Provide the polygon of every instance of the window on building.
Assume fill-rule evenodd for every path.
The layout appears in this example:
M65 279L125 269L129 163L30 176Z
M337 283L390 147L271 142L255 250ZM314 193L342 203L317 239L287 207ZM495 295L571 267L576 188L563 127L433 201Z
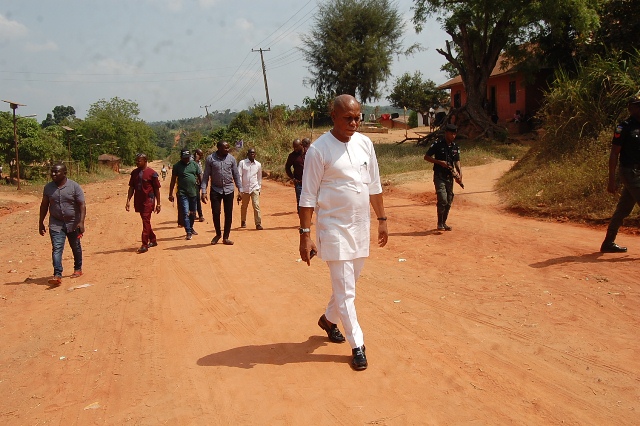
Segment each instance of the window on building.
M454 107L456 108L460 108L461 106L461 93L462 92L458 91L454 94Z
M510 81L509 84L509 95L510 103L512 104L516 103L516 81Z

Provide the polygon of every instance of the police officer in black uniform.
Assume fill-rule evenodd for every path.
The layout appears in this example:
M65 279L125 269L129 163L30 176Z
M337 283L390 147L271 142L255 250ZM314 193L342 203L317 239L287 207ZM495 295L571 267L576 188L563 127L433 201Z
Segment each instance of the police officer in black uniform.
M640 205L640 91L629 99L628 106L630 117L618 125L614 133L609 161L609 179L607 191L611 193L617 192L618 188L615 177L618 158L620 165L620 177L623 185L623 189L615 211L607 230L606 236L600 250L604 253L617 253L626 252L628 248L619 246L615 242L618 231L624 220L632 211L636 204Z
M460 166L460 152L459 148L454 141L457 134L457 126L453 124L446 124L444 138L440 138L429 147L424 157L425 160L433 164L434 178L433 177L437 199L437 213L438 217L437 230L451 231L453 229L446 223L454 196L453 187L454 178L451 169L453 168L458 172L460 183L462 179L462 174Z

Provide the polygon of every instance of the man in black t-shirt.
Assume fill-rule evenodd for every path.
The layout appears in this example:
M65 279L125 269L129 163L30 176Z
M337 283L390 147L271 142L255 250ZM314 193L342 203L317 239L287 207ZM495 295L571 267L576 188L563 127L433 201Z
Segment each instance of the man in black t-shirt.
M615 242L618 231L624 220L632 211L636 204L640 205L640 91L629 99L628 106L630 117L618 125L614 133L609 160L609 175L607 191L611 193L617 192L618 188L615 177L618 160L620 165L620 177L623 185L623 189L615 211L607 230L606 236L599 250L604 253L617 253L626 252L628 248L619 246Z
M457 126L448 123L445 127L445 133L443 138L440 138L430 146L424 157L425 160L433 164L434 178L433 177L437 199L437 230L451 231L453 229L446 222L454 198L453 185L454 180L452 169L456 170L459 177L459 182L462 182L462 174L460 164L460 152L459 147L454 143L457 133Z

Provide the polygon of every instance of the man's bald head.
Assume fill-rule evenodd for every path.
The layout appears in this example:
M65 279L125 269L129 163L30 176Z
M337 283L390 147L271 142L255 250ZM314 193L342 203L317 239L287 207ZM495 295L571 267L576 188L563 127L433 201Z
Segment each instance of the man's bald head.
M348 109L356 105L359 110L360 108L360 103L356 99L356 98L351 95L346 94L342 94L334 98L331 108L331 111L335 111L337 109L341 109L343 110Z
M360 124L361 118L361 110L359 102L352 96L347 94L343 94L336 97L333 102L332 107L331 116L333 123L332 135L342 142L348 142L353 134L356 132Z

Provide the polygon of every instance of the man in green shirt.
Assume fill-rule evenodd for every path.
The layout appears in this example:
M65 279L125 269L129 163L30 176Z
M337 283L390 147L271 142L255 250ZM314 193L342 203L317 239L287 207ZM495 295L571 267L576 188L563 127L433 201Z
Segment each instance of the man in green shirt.
M198 193L197 182L201 180L202 172L200 167L197 162L192 161L190 151L186 149L181 151L181 160L174 165L172 169L172 176L170 185L169 198L170 203L174 201L173 192L176 180L178 184L178 189L177 193L178 199L178 208L182 210L184 221L184 226L186 233L186 239L191 240L193 235L198 235L193 226L195 220L197 205L197 199Z

